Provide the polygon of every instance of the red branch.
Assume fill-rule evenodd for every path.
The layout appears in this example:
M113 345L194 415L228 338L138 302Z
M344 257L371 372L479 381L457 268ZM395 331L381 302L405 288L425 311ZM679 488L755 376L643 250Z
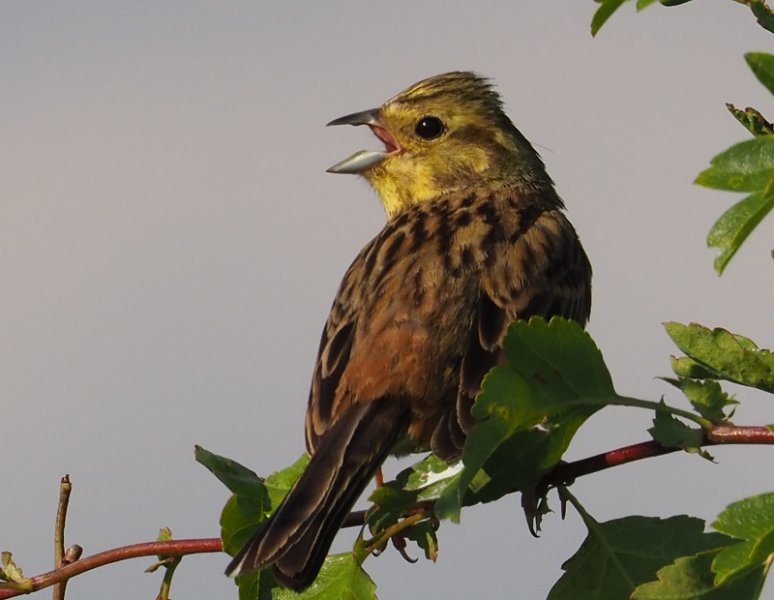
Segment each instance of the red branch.
M128 559L146 556L181 556L189 554L222 552L222 541L218 538L203 538L198 539L160 541L136 544L109 550L80 559L75 562L41 575L30 578L31 589L26 590L10 589L0 589L0 599L10 598L39 590L101 566Z
M651 440L620 448L570 463L559 464L549 473L544 477L543 484L548 487L571 482L578 477L590 474L609 468L635 461L680 451L682 448L663 446L655 440ZM726 444L734 444L738 445L749 444L774 444L774 431L765 426L736 426L728 424L714 425L710 430L704 433L704 442L701 446L710 446Z

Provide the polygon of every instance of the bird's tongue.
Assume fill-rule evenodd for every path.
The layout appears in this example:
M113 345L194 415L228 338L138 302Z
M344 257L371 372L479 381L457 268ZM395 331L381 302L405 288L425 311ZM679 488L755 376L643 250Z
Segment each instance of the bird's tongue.
M338 173L342 173L359 174L381 163L393 153L399 153L401 150L400 146L394 136L385 128L375 124L368 123L368 125L376 137L385 145L385 151L369 151L363 150L356 153L344 160L329 168L327 172Z
M375 136L379 138L384 143L386 152L393 152L399 150L399 145L391 133L386 129L377 125L372 125L368 124Z

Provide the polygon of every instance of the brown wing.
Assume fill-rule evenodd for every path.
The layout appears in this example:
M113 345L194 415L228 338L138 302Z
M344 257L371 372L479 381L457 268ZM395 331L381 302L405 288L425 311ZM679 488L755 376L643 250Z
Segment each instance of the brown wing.
M349 360L357 322L358 313L356 309L359 303L357 296L362 288L362 283L364 259L374 242L373 241L361 251L345 275L336 296L322 334L317 361L312 379L306 417L306 445L310 454L314 452L323 434L331 427L333 418L333 406L337 387Z
M436 453L448 459L459 455L466 436L475 422L469 411L481 385L482 378L500 359L502 345L508 324L514 320L540 316L547 319L556 315L576 320L583 325L588 320L591 298L591 266L572 226L559 210L549 210L538 215L532 223L521 223L512 243L502 244L482 277L479 296L460 370L460 379L456 405L438 426L433 437L433 448Z

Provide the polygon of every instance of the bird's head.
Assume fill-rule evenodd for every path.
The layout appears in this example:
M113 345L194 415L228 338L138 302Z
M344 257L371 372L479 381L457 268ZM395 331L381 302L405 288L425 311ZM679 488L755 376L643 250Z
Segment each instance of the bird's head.
M469 72L452 72L420 81L389 100L379 108L351 114L332 121L329 125L367 125L384 145L384 150L358 152L327 170L334 173L353 173L363 175L379 194L389 218L413 204L433 199L447 193L482 184L498 184L537 188L551 186L551 182L538 155L505 114L499 97L487 80Z

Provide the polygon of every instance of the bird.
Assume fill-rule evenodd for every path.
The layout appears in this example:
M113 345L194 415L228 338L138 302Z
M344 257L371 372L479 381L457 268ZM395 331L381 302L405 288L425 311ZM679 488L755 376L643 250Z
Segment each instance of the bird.
M311 586L346 515L390 454L430 450L449 463L459 460L468 433L476 423L470 412L486 371L505 360L501 349L509 322L516 320L559 315L585 325L591 310L591 265L540 156L505 113L501 98L490 80L468 71L455 71L421 80L376 108L337 118L327 125L367 125L385 148L360 151L329 168L328 172L361 175L380 197L387 219L383 229L362 249L344 275L323 330L309 396L305 425L308 465L276 510L231 561L226 574L243 575L271 567L278 584L299 591Z

